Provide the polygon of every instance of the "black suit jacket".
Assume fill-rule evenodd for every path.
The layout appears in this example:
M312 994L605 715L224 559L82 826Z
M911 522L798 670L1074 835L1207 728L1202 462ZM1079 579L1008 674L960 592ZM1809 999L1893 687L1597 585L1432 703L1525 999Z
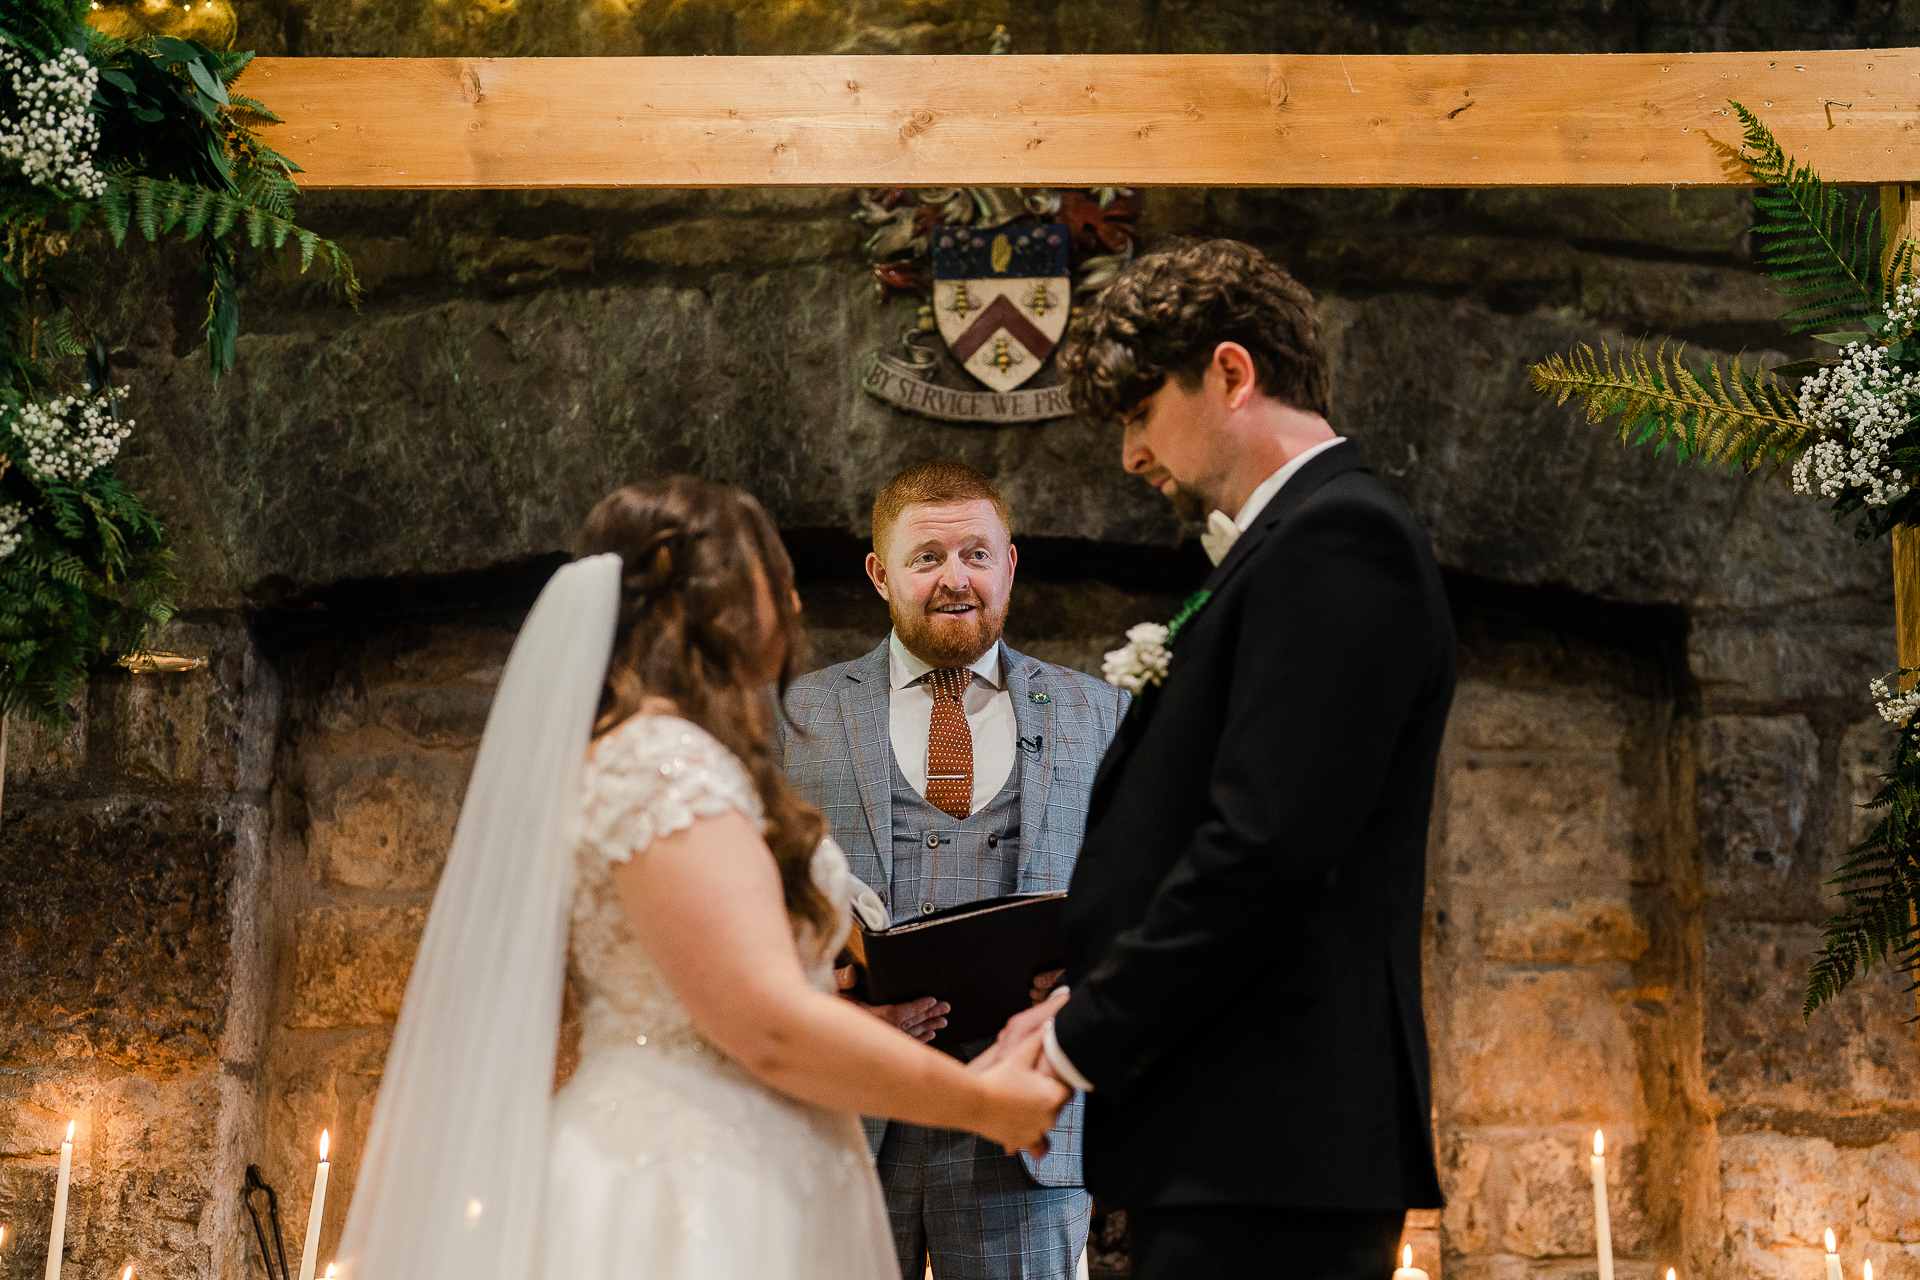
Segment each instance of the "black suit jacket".
M1437 756L1455 684L1455 642L1450 613L1427 535L1343 442L1314 457L1283 486L1206 582L1213 596L1176 637L1167 681L1136 701L1094 780L1087 833L1066 906L1067 977L1073 994L1055 1023L1061 1049L1090 1082L1083 1145L1087 1187L1113 1206L1248 1205L1386 1210L1441 1205L1430 1136L1430 1083L1419 974L1425 854Z

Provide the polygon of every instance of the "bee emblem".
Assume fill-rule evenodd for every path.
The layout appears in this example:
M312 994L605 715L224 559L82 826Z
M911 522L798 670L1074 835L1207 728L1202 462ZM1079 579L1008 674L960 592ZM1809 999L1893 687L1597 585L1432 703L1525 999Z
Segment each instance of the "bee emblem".
M987 364L992 368L1004 374L1010 371L1014 366L1025 362L1025 358L1012 348L1012 340L1006 335L995 336Z

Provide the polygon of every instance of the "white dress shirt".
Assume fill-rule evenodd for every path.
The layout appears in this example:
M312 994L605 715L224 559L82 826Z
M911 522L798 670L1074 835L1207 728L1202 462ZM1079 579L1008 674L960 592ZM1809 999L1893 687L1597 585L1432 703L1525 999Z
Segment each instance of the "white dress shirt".
M1242 506L1236 517L1229 519L1223 511L1216 510L1210 513L1200 540L1207 555L1216 566L1221 562L1239 535L1247 529L1282 486L1310 460L1335 445L1344 442L1345 437L1337 437L1311 447L1295 457L1259 484Z
M1336 437L1309 448L1296 456L1260 483L1250 495L1234 519L1234 524L1243 533L1286 482L1316 456L1345 441L1345 437Z
M1344 441L1346 437L1336 437L1303 451L1259 484L1249 496L1233 520L1233 537L1246 530L1279 490L1311 459ZM1082 1091L1091 1091L1093 1087L1071 1062L1058 1043L1052 1021L1044 1029L1043 1047L1050 1064L1063 1082ZM1213 545L1208 546L1209 554L1217 565L1232 544L1229 537L1215 554ZM1225 519L1223 513L1214 511L1209 522L1216 532Z
M1017 726L1011 699L1001 668L998 643L969 667L975 674L961 700L972 739L974 759L971 811L976 813L995 798L1012 772L1016 749ZM935 668L908 651L895 633L889 636L889 730L894 759L907 781L923 799L926 795L927 757L934 697L925 677Z

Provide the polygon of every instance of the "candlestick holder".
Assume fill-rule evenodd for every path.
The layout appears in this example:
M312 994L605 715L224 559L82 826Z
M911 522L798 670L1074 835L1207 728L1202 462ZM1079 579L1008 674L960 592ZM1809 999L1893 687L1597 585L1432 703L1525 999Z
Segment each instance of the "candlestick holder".
M284 1250L282 1229L278 1215L277 1192L264 1178L257 1165L248 1165L243 1199L253 1225L269 1280L289 1280L289 1272ZM268 1238L255 1205L254 1195L263 1192L266 1196L268 1218L271 1224L273 1249L269 1251Z

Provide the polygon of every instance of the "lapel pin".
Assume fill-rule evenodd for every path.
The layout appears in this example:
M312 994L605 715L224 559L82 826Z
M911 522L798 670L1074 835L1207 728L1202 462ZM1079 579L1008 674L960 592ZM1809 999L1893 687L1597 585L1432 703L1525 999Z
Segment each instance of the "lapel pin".
M1040 704L1045 704L1050 701L1050 697L1045 691L1036 691L1029 694L1030 699L1033 703Z

